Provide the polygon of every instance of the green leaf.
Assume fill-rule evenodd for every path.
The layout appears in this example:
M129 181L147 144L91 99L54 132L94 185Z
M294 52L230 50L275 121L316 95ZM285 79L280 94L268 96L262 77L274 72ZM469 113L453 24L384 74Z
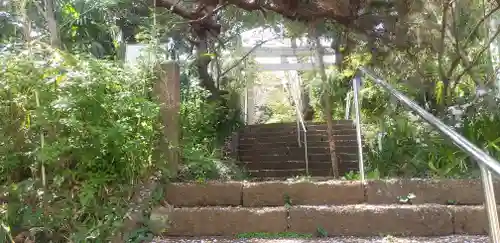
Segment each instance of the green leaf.
M214 53L205 53L201 55L203 56L207 56L213 58L217 57L216 56L216 54Z

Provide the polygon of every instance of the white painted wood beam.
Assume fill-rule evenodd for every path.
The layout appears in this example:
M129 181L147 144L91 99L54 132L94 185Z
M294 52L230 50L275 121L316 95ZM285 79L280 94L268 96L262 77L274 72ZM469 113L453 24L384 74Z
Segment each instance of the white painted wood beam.
M302 56L310 56L314 54L314 50L309 49L311 48L303 47L299 47L297 48L295 54L293 49L289 47L260 47L252 51L252 55L258 57L276 57L285 56L289 57ZM324 47L325 51L325 55L333 55L334 53L333 49L332 49L328 47ZM243 52L245 53L249 52L252 48L253 47L243 47Z

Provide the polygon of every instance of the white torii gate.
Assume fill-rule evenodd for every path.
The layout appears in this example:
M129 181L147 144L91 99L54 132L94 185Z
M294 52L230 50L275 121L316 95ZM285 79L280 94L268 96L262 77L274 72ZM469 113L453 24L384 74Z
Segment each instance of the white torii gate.
M283 46L263 47L254 48L253 46L243 46L242 48L245 54L252 50L252 55L256 60L258 71L286 72L295 79L300 82L298 75L296 71L300 71L314 70L314 51L309 47L303 47L303 46L295 48ZM244 112L244 119L247 124L255 124L255 112L254 87L254 83L247 83L246 88L242 97L242 109ZM142 50L148 45L140 44L127 44L125 62L134 66L137 62ZM323 58L325 65L331 65L335 63L334 54L333 50L328 47L324 47L325 56ZM260 59L274 59L279 59L278 63L267 63L258 60ZM308 60L299 62L298 59L301 57L308 57ZM295 71L294 73L288 73L290 71ZM143 53L147 56L149 53ZM292 62L288 61L292 58Z
M300 83L300 78L296 71L303 71L314 70L315 66L314 50L308 47L297 47L297 48L277 46L278 47L262 47L256 48L245 46L243 48L244 53L252 51L252 55L256 60L258 70L261 71L284 72L295 79L298 86ZM254 83L247 83L245 91L242 98L243 100L242 104L243 106L245 124L255 124L255 114ZM323 47L325 55L323 58L324 64L328 65L332 65L335 63L334 52L330 47ZM262 62L261 59L269 59L273 58L275 59L279 58L279 63L270 63ZM308 57L306 61L297 61L301 57ZM293 59L291 63L289 59ZM288 73L291 71L295 71L292 73Z
M279 58L281 59L280 63L264 63L257 61L258 69L262 71L306 71L314 69L314 62L312 57L314 56L314 51L307 47L299 47L295 48L289 47L260 47L253 50L252 55L258 59L261 58ZM328 47L324 47L325 54L326 58L323 58L325 64L334 64L334 58L332 49ZM309 57L308 62L304 62L298 63L297 57ZM243 47L244 52L246 53L252 50L252 47ZM289 63L287 60L290 58L295 59L295 63Z

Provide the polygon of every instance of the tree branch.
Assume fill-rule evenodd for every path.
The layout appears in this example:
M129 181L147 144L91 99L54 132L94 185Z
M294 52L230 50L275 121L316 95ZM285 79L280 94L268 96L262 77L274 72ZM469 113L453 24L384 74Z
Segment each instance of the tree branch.
M449 2L445 2L447 3L443 3L442 24L440 36L441 40L440 41L440 49L438 55L438 65L440 77L442 80L446 79L443 67L443 56L445 48L445 39L447 24L447 14L449 6Z
M281 37L273 37L275 38L268 39L260 42L253 47L244 55L229 68L223 72L220 76L220 77L224 77L226 74L239 65L252 53L258 48L264 44L270 41L280 38Z
M217 13L220 10L228 5L228 3L224 3L224 4L219 5L213 10L208 13L201 18L194 20L189 21L189 23L201 22L205 21L210 17L211 17Z
M494 13L499 10L500 10L500 4L498 4L498 5L485 15L484 15L480 21L478 21L472 31L471 31L466 39L466 45L468 42L469 44L472 39L474 35L477 31L488 18ZM468 46L463 46L466 47Z
M176 14L185 19L191 20L195 20L203 18L205 16L194 11L190 11L187 9L179 5L179 1L167 0L154 0L155 2L155 6L157 7L161 7L169 9L169 10L175 14ZM208 18L203 21L196 23L203 27L204 27L208 30L217 30L217 33L221 32L220 31L221 26L211 19L209 18Z
M449 70L448 69L447 77L450 77L460 62L460 60L465 58L463 54L461 52L461 48L456 38L453 38L450 33L447 33L449 38L454 42L455 49L457 54L457 56L452 62L452 64ZM466 39L465 44L462 48L466 48L471 41L474 35L484 22L488 18L494 13L499 10L500 10L500 4L486 14L483 17L475 26ZM459 75L460 78L455 81L458 82L463 75L465 73L461 73L463 74ZM453 10L453 14L455 14Z
M466 73L470 71L479 60L480 58L489 47L494 40L500 35L500 28L499 28L490 39L487 44L485 44L478 54L476 56L472 62L467 65L464 69L457 77L457 81L461 79Z

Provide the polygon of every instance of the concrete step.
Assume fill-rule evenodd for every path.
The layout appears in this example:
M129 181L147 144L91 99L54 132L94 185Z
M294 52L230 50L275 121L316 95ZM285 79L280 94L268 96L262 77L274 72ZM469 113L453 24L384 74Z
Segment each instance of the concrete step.
M372 205L358 204L356 205L330 206L303 206L254 208L236 207L192 207L170 208L167 213L170 224L166 231L166 235L171 236L234 236L241 233L262 232L269 233L292 232L304 234L315 234L320 227L331 236L377 236L381 235L408 236L439 236L455 234L486 234L488 226L483 206L448 206L432 204L410 205Z
M285 202L285 197L289 197L293 205L340 205L366 203L376 205L400 203L400 199L412 193L416 196L411 200L411 204L427 204L431 203L445 205L451 204L464 205L482 205L484 201L482 186L480 180L437 180L415 179L407 180L393 179L391 180L369 180L364 186L358 181L336 180L314 181L281 181L247 182L242 181L225 182L211 181L204 183L170 183L165 189L167 202L175 206L183 207L206 206L240 206L249 207L272 206L283 206ZM495 182L496 191L500 192L500 183ZM497 193L497 202L500 202L500 193Z
M298 147L298 145L297 145L293 147L285 147L272 149L264 151L259 151L257 154L255 150L248 149L246 150L239 150L239 155L241 158L247 156L298 156L303 157L305 152L303 147ZM309 147L308 145L308 154L330 154L329 152L329 148L327 147ZM354 154L352 153L348 153L344 152L341 154Z
M318 238L314 237L310 238L282 238L278 239L258 238L242 238L220 237L157 237L150 243L489 243L489 240L487 236L473 235L448 235L450 236L430 237L397 237L393 236L359 237L336 237Z
M296 135L297 133L296 128L285 128L261 129L259 130L255 129L251 130L246 128L240 132L240 137L254 137L259 138L268 137L283 136ZM333 135L355 135L356 131L354 127L348 126L335 126L332 132ZM327 128L325 127L323 128L318 128L312 129L307 131L308 136L327 135Z
M267 153L265 154L244 152L246 153L240 153L239 158L243 163L250 162L259 162L266 163L264 162L282 161L299 160L304 161L304 150L295 150L291 151L285 155L277 153L271 154ZM330 162L330 155L329 150L325 149L320 153L313 154L309 152L308 154L308 158L310 162L322 161L326 161ZM340 162L357 161L358 159L358 153L336 153L337 157L342 161Z
M286 127L296 127L298 123L294 122L284 122L282 123L278 123L258 124L248 125L245 127L256 128L265 128ZM306 127L310 127L327 126L327 122L310 122L306 121L305 123ZM351 120L334 120L333 123L335 125L353 125L353 121Z
M252 148L256 149L263 148L270 148L293 147L298 147L297 139L293 140L289 140L275 141L275 142L263 140L250 143L240 143L238 148L246 148L244 149ZM334 142L337 147L357 146L357 140L338 140ZM328 140L323 140L309 141L308 139L308 146L313 147L328 147L329 145Z
M258 162L259 161L251 162L240 162L237 164L250 171L267 170L290 170L303 169L307 166L305 162L302 158L302 160L290 160ZM332 165L331 161L325 160L321 161L316 160L312 161L309 161L308 166L310 170L327 170L331 169ZM358 162L356 161L342 161L340 170L357 170Z
M307 173L305 166L301 168L289 169L269 169L249 170L248 173L250 177L255 178L262 178L260 179L269 178L291 178L305 176L310 176L333 177L333 171L331 167L326 169L310 168ZM346 168L349 168L349 171L354 169L347 166L342 166L338 169L343 173L346 173Z
M319 163L310 165L308 171L305 168L305 164L301 167L281 169L279 168L265 168L261 166L257 165L251 165L246 167L246 169L248 174L251 178L265 180L269 178L280 179L284 179L309 176L307 177L328 177L333 178L333 171L330 163ZM339 174L343 175L352 171L358 171L358 167L357 163L341 163L339 166Z
M238 146L239 151L240 155L256 154L267 155L275 154L288 155L291 151L295 150L299 151L300 150L304 151L304 147L300 147L296 144L297 145L283 146L256 146L258 147L250 146ZM335 147L337 153L350 154L354 154L358 152L357 144L353 142L352 144L340 144ZM316 154L323 153L329 153L329 148L327 143L323 144L312 144L308 145L308 153Z
M259 137L261 138L253 137L250 135L240 137L239 144L247 144L264 143L285 142L283 141L290 142L297 142L297 132L292 134L288 134L281 136ZM328 136L324 132L320 134L308 134L307 138L308 142L323 141L328 141ZM334 136L334 141L357 141L356 134L351 134L347 135L340 135ZM303 141L303 134L301 134L301 138Z

